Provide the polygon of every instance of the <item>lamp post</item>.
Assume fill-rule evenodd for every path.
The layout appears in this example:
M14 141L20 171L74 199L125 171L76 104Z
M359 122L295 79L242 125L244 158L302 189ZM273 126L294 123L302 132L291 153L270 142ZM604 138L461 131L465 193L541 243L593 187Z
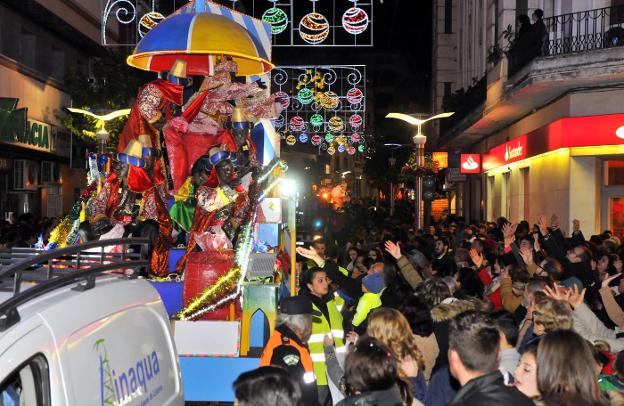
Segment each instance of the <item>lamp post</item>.
M424 150L427 138L422 133L422 125L427 122L433 120L451 117L455 112L444 112L425 119L416 118L410 115L399 113L390 113L386 115L386 118L392 118L401 120L407 122L412 125L417 127L417 132L412 139L415 145L416 151L416 164L421 168L424 164ZM417 176L415 180L415 226L416 230L422 229L423 223L423 217L421 209L422 195L423 188L422 185L422 177Z
M103 125L102 127L96 134L96 139L98 143L99 149L98 154L102 155L106 153L106 145L109 141L110 135Z

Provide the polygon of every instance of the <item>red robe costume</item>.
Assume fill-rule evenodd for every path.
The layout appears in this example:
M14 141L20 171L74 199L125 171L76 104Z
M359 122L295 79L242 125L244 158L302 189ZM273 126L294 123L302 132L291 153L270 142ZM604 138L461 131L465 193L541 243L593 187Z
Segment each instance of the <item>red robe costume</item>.
M161 118L163 109L165 110L165 117L167 121L173 118L173 105L183 105L183 86L174 84L166 80L158 79L147 84L143 87L139 89L136 100L129 115L127 122L119 136L118 152L123 152L129 141L133 139L138 139L139 135L144 134L149 134L151 138L152 144L155 148L159 148L160 144L158 134L158 130L153 125Z
M169 265L169 249L172 242L171 237L173 226L165 204L166 192L164 188L165 182L164 178L155 176L156 186L145 170L131 165L128 172L127 184L130 191L144 194L139 215L143 220L154 220L159 226L159 235L154 244L150 261L150 273L162 277L168 275ZM119 215L119 210L130 212L134 202L127 202L127 207L120 208L120 192L121 182L118 175L114 172L105 180L100 192L89 201L88 208L88 215L90 219L102 214L111 219L113 224L120 223L128 224L132 217Z
M162 116L164 110L165 117L167 121L171 120L174 116L174 105L183 105L183 86L172 83L166 80L158 79L147 84L138 91L136 100L129 115L127 122L119 136L118 148L118 152L123 152L129 141L133 139L138 139L139 135L146 134L150 136L152 147L160 149L159 131L154 125ZM160 177L165 178L163 159L157 159L154 164L154 171L155 177Z
M189 239L185 254L177 264L176 273L183 274L186 264L188 255L195 250L197 243L195 239L197 235L206 231L212 226L220 226L225 227L227 222L239 209L246 201L244 194L227 186L220 186L213 188L205 185L200 187L196 193L197 201L192 228L189 233Z
M131 191L138 193L142 193L142 201L139 216L142 220L153 220L159 225L159 233L158 237L154 242L150 262L150 274L159 277L164 277L168 275L169 271L169 252L172 242L172 236L173 224L168 212L166 202L167 197L166 186L166 179L161 171L154 173L154 181L150 179L149 174L145 170L140 168L130 167L133 171L128 174L128 186Z
M105 216L112 219L118 206L120 180L118 176L115 172L112 172L104 182L100 191L89 200L87 207L87 216L89 219L104 215Z

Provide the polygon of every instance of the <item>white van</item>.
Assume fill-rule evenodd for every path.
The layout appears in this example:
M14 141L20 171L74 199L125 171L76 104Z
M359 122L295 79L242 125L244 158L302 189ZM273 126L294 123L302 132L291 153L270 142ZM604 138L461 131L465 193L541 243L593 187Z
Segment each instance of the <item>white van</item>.
M154 288L145 280L109 275L100 275L95 280L95 286L85 289L75 289L76 283L52 289L17 306L17 313L0 318L0 406L139 406L184 405L181 376L168 318L160 297ZM14 292L0 293L0 309L10 301Z

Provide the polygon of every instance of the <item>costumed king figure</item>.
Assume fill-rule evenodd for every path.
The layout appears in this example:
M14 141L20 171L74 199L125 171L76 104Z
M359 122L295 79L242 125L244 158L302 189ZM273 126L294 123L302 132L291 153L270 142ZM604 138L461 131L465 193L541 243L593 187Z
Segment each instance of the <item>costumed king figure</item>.
M245 204L246 196L241 185L232 185L236 178L234 165L235 157L230 151L217 147L212 147L207 156L201 157L197 162L203 162L203 176L207 178L206 183L197 188L196 195L197 204L185 254L178 263L176 272L181 275L184 271L188 255L197 250L199 244L204 244L203 251L214 251L233 248L231 242L235 232L230 222L233 215L239 207Z

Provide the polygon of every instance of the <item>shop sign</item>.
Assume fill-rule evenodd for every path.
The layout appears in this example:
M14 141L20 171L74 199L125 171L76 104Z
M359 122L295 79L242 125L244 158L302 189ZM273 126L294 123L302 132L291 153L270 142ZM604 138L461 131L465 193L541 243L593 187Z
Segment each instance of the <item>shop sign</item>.
M484 157L483 164L483 169L488 170L503 165L522 160L529 156L527 141L527 136L526 134L498 146L490 150Z
M19 128L19 131L4 131L0 132L1 136L0 141L3 141L28 147L29 148L47 151L49 152L51 143L52 129L50 125L45 123L34 120L28 120L25 127L21 126L14 126L14 129Z
M481 172L481 158L480 154L461 154L460 159L460 166L459 170L461 174L477 174Z
M448 168L448 152L433 152L432 155L432 161L438 163L437 167L440 169Z

